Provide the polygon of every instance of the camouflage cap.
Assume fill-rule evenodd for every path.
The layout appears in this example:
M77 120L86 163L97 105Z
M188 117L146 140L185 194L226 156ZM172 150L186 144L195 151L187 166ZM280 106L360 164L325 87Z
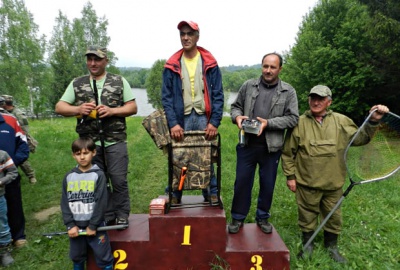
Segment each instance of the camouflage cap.
M330 89L326 86L322 85L317 85L312 88L309 94L309 96L313 94L315 94L322 97L326 97L328 96L332 97L332 93Z
M13 103L13 96L9 95L2 95L2 99L3 98L5 103L8 105L12 105Z
M90 54L93 54L101 58L107 58L107 48L99 46L100 45L89 45L87 49L85 55L86 56Z

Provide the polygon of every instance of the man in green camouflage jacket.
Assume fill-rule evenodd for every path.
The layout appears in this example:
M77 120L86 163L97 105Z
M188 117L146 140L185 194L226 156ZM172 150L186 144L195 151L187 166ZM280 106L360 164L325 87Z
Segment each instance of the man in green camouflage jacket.
M56 105L55 112L64 116L73 116L77 117L77 122L76 131L80 137L90 137L96 142L97 148L97 154L93 162L103 169L111 181L112 193L110 189L108 207L105 218L109 225L114 223L121 225L128 225L129 221L130 205L129 192L127 179L128 161L126 126L125 118L137 113L137 107L134 95L128 82L122 76L113 74L106 72L106 67L108 63L107 53L107 49L103 47L95 45L90 45L86 52L86 64L90 74L73 79L67 88L64 94Z

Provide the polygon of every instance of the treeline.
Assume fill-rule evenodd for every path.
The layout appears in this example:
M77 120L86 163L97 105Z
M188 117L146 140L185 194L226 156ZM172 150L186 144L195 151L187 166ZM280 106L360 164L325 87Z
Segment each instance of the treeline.
M233 92L237 92L242 84L245 80L258 77L262 74L260 70L261 66L259 63L258 65L248 66L237 66L231 65L227 67L221 67L221 72L223 76L223 85L225 91ZM145 68L139 68L135 67L133 68L120 68L121 73L127 80L133 88L146 88L146 81L149 76L151 69ZM166 60L160 60L164 64ZM155 67L153 65L152 69ZM162 67L160 71L162 72Z
M392 111L399 114L400 66L400 0L321 0L315 8L304 18L299 30L294 47L285 55L285 64L283 78L296 88L299 98L299 103L302 111L308 106L306 100L309 89L316 84L324 84L332 88L333 96L332 109L346 114L358 122L363 119L371 106L378 103L388 105Z
M301 112L307 108L307 93L315 84L324 84L330 87L333 93L332 109L346 114L358 121L364 117L369 107L376 103L386 104L394 113L399 113L400 63L400 2L396 0L320 0L314 8L304 17L296 38L296 42L290 50L284 53L284 65L281 78L294 86L297 90ZM28 109L37 115L53 108L72 78L87 73L86 66L82 58L82 53L88 44L98 44L107 47L111 39L107 34L108 20L104 17L98 17L91 3L85 4L80 17L70 22L61 10L56 19L51 38L47 43L45 36L38 36L38 27L34 22L34 17L27 10L22 0L2 0L0 10L0 94L10 94L16 96L20 106ZM133 87L147 89L150 103L157 108L160 103L161 75L165 60L156 60L151 69L135 68L119 68L115 66L117 56L110 51L110 64L108 70L125 76ZM237 66L221 67L224 88L226 92L237 91L244 81L261 75L260 65L256 62L254 66Z

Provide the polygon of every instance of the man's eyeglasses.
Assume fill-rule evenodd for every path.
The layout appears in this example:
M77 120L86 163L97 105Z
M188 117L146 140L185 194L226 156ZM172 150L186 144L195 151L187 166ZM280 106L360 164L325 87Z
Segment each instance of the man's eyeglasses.
M195 32L193 31L186 32L180 31L180 36L183 37L187 35L187 36L192 37L195 35Z

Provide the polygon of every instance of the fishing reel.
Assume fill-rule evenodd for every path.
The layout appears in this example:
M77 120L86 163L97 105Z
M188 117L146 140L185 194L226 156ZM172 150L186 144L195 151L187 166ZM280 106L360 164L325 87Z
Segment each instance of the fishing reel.
M260 130L261 126L261 122L257 120L253 119L252 120L248 119L244 119L242 123L242 127L246 133L258 134Z

